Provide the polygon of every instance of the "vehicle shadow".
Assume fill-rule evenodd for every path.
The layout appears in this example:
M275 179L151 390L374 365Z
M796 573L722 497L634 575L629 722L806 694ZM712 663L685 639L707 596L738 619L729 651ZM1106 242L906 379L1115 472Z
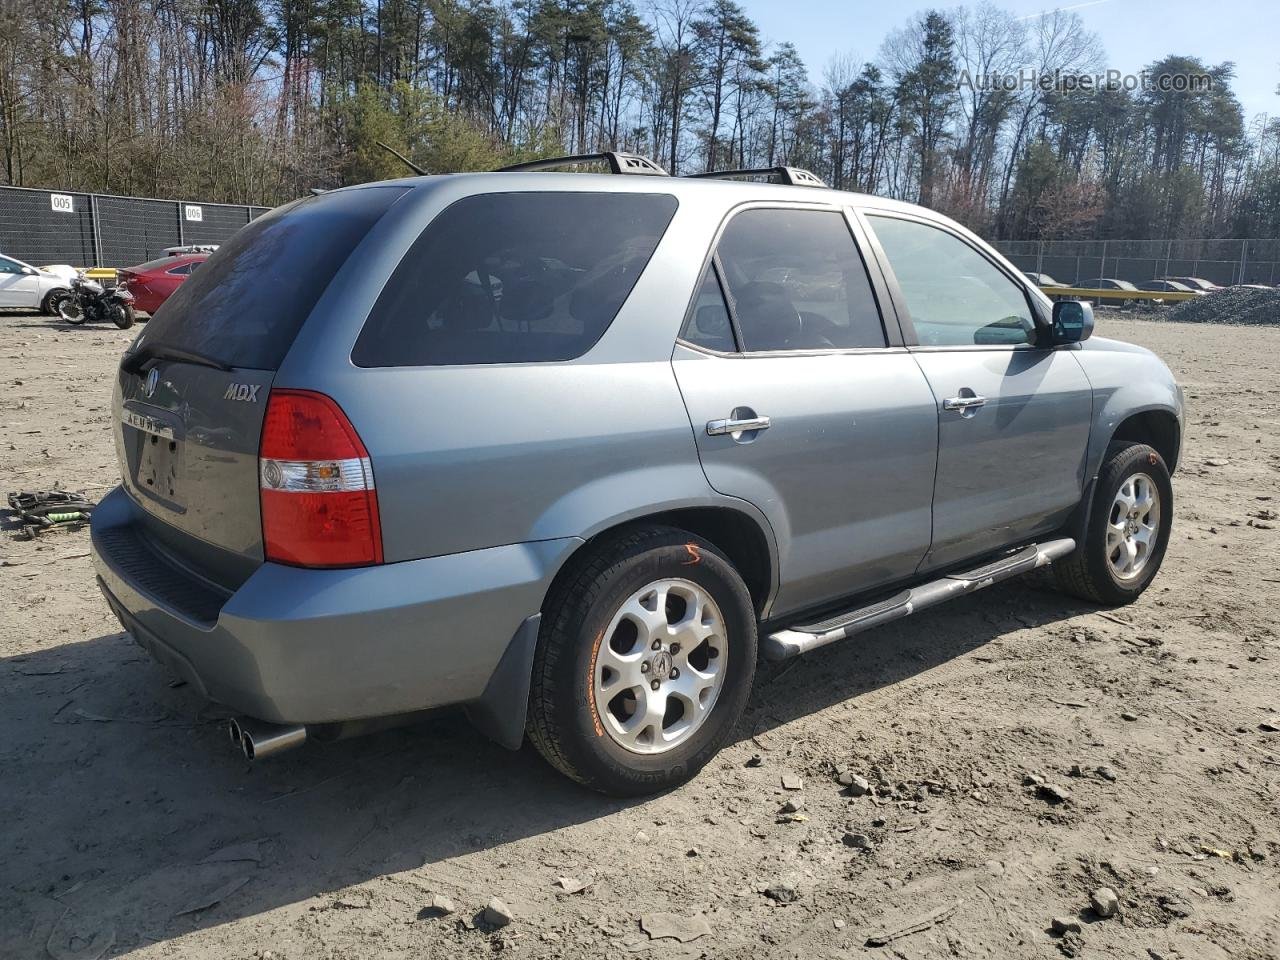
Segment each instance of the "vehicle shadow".
M20 326L23 332L38 330L51 330L68 333L92 334L97 333L121 333L126 332L109 322L93 321L80 324L74 324L52 317L33 318L28 315L21 315L21 319L28 320ZM136 317L134 327L149 319L147 315L143 314Z
M398 877L407 904L424 904L432 889L498 883L455 861L463 855L613 816L633 804L589 793L554 773L529 746L514 755L486 741L459 717L440 717L416 726L329 745L312 745L252 768L234 751L215 713L178 686L122 633L0 660L0 697L7 726L0 750L0 843L5 851L0 887L0 956L119 956L135 948L311 900L317 910L343 907L332 892L426 867L419 883ZM793 719L908 679L1027 626L1049 624L1087 609L1074 601L1015 582L781 665L765 665L726 762L740 763L758 748L748 740L779 732ZM564 856L591 859L589 843L565 837ZM715 762L702 777L720 776Z

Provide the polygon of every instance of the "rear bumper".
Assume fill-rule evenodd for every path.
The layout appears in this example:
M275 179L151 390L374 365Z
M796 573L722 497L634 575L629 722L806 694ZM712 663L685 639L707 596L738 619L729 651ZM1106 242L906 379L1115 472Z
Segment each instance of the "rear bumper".
M266 562L229 596L180 567L148 543L136 522L136 506L119 487L96 507L92 523L92 554L101 589L115 615L138 642L209 698L248 716L278 723L320 724L415 712L444 706L482 704L488 690L510 687L495 682L500 665L513 662L507 648L528 643L528 621L534 622L551 579L563 559L580 541L572 538L506 546L380 566L340 570L306 570Z
M167 297L130 286L130 290L134 295L135 299L133 305L135 309L153 315Z

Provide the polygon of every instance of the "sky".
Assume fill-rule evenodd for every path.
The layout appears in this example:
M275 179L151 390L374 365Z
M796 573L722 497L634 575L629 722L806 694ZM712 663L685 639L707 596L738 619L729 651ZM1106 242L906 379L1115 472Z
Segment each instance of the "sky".
M1212 65L1229 60L1238 66L1233 88L1244 109L1246 126L1258 115L1280 116L1280 97L1275 93L1280 81L1280 7L1275 0L1064 0L1059 4L1022 0L994 0L996 5L1021 17L1032 17L1055 8L1074 10L1103 43L1106 66L1130 73L1167 54L1193 55ZM919 12L932 7L947 9L956 5L958 0L940 0L934 3L852 0L739 0L761 29L764 38L772 42L790 40L796 45L815 83L820 83L824 68L833 56L851 53L859 60L874 59L884 37Z

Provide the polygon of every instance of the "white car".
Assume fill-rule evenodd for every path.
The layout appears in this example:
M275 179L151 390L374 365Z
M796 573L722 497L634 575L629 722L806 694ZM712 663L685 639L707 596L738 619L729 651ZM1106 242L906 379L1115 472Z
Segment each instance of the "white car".
M38 268L10 257L0 255L0 307L38 310L51 315L56 314L59 302L70 295L71 281L79 272L69 265L57 265Z

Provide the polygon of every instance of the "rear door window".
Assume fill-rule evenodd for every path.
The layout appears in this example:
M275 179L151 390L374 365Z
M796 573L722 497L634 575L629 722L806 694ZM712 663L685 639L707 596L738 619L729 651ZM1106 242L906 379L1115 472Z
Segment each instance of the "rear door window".
M442 365L567 360L582 355L601 337L623 305L674 215L677 203L672 195L576 192L487 193L458 200L438 215L406 253L377 301L353 350L352 362L367 367Z
M842 212L805 209L759 208L740 212L729 222L716 250L744 351L821 350L886 347L887 340L868 274Z
M399 186L379 186L322 194L274 210L250 222L225 243L158 309L136 344L169 345L219 360L231 367L276 370L301 327L336 272L394 201L410 188Z

